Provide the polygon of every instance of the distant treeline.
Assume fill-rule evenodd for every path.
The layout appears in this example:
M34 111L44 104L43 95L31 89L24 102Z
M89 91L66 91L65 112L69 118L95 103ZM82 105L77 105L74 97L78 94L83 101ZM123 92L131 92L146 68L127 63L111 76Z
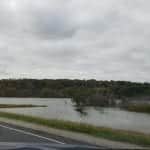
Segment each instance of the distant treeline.
M0 80L0 97L42 97L46 98L51 97L64 98L66 97L71 98L78 103L90 105L92 104L95 105L107 105L115 99L125 99L140 96L150 96L150 84L148 83L139 83L123 81L107 81L85 80L79 80L59 79L55 80L51 79L45 79L41 80L33 79L2 79L4 80Z

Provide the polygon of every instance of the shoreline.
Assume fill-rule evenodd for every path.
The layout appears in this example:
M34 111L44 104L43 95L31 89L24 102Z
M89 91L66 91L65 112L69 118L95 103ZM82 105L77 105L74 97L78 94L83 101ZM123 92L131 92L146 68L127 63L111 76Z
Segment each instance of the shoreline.
M26 108L39 107L48 107L45 105L40 105L26 104L0 104L0 109L3 108Z

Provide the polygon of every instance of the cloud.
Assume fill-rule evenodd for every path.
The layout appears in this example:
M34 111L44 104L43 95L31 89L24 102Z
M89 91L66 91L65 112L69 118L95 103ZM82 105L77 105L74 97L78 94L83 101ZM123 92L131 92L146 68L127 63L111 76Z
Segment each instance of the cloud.
M100 1L96 0L90 1L92 0L43 0L1 0L0 5L0 78L77 78L86 79L95 78L99 80L119 80L142 81L150 82L150 58L150 46L149 42L150 32L149 28L150 24L150 13L149 6L150 2L145 0L132 0L104 0Z

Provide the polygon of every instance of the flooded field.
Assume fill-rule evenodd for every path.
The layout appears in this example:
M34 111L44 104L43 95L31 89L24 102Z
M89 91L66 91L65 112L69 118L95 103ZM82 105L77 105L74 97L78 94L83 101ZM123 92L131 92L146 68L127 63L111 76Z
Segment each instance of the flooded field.
M139 131L143 132L150 133L150 115L148 114L132 112L127 111L118 109L119 108L108 108L94 107L90 107L78 108L69 98L64 99L56 98L0 98L0 104L23 104L42 105L46 105L47 107L22 108L1 108L0 111L3 111L17 113L35 116L49 119L54 118L72 121L78 122L82 122L98 126L103 126L115 128L128 130Z

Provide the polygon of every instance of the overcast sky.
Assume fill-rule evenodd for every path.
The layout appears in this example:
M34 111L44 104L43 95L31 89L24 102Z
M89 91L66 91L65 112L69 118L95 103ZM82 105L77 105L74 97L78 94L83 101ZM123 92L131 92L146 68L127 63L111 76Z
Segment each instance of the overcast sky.
M0 0L0 78L72 78L89 79L94 78L98 80L125 80L145 82L150 82L150 0Z

